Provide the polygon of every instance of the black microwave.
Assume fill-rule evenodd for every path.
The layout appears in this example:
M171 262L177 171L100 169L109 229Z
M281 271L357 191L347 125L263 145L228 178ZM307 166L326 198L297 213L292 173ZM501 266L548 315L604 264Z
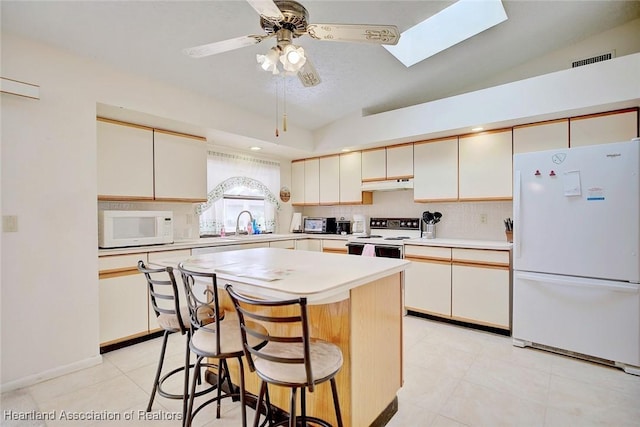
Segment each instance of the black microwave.
M337 229L337 223L335 217L325 217L323 218L319 217L309 218L309 217L304 219L304 232L307 233L335 234Z

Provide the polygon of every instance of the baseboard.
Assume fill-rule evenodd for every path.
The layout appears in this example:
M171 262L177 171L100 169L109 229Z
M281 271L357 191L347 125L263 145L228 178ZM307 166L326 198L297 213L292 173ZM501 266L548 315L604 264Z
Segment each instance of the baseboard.
M0 392L4 393L29 386L51 379L90 367L98 365L102 362L102 355L97 355L92 357L69 364L18 379L6 383L0 384Z

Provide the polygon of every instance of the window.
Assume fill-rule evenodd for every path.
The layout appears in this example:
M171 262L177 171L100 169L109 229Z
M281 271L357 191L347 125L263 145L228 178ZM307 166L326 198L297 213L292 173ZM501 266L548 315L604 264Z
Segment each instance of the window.
M258 224L261 231L266 232L275 232L276 220L276 211L280 209L280 204L274 195L280 186L280 166L277 162L262 160L244 156L213 152L209 151L208 156L208 201L197 209L200 219L200 235L220 235L223 229L226 234L235 232L236 222L240 213L245 210L249 211ZM241 216L239 226L241 230L247 230L249 215L245 214ZM240 171L245 175L239 176Z

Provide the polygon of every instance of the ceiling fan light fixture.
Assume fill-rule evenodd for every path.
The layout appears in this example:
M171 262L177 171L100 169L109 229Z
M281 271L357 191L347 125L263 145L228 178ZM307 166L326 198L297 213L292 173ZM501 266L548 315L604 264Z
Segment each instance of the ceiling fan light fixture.
M280 61L286 74L293 75L297 73L304 65L306 61L305 53L303 48L292 44L287 44L282 49L282 53L279 58Z
M280 53L277 47L273 47L268 51L266 55L257 54L256 57L257 61L260 65L263 70L272 72L274 75L279 73L278 65L279 57Z

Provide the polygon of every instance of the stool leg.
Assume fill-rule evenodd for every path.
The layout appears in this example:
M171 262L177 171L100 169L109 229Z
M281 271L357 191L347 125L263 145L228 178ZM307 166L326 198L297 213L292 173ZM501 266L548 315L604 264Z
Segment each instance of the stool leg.
M301 415L300 413L301 419L301 424L306 427L307 423L306 414L306 387L301 387L300 395L301 403Z
M196 384L199 376L200 375L196 373L201 369L201 363L203 359L202 355L198 357L194 365L194 376L191 382L191 390L189 394L189 404L187 409L187 413L185 427L191 427L192 418L193 402L194 404Z
M166 329L163 336L163 341L156 373L152 390L146 411L149 412L151 411L156 392L157 392L158 384L162 369L165 355L169 332Z
M296 427L296 395L297 389L296 387L292 387L291 391L290 402L290 412L289 427Z
M238 357L240 384L240 400L241 404L242 426L247 427L246 418L246 412L245 389L244 369L243 365L242 358ZM231 388L231 383L229 385Z
M190 371L190 349L189 345L190 341L190 333L188 330L186 333L186 340L185 361L184 378L183 401L183 427L186 425L187 413L187 408L189 397L188 390ZM194 378L196 376L194 372Z
M338 423L338 427L343 427L343 426L340 407L337 390L337 386L336 381L334 376L330 381L331 386L335 409L337 422Z
M255 411L256 409L256 414L255 412L253 427L258 427L259 423L260 413L260 409L262 402L265 393L266 383L265 381L261 381L261 384L257 401ZM267 418L269 415L268 411L265 415Z

